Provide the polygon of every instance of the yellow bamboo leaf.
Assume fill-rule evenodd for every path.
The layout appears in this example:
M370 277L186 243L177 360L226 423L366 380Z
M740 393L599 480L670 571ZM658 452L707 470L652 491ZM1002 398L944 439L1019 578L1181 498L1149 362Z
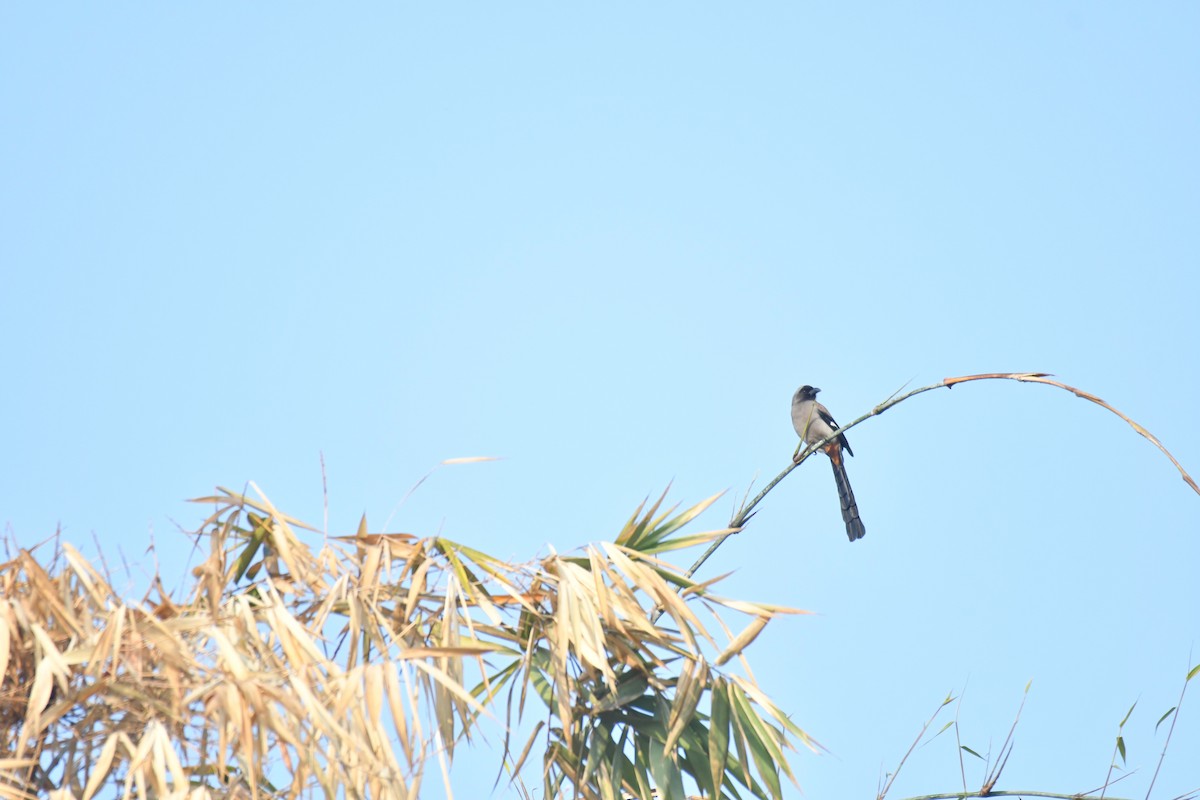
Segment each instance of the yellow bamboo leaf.
M2 688L7 675L7 670L11 653L11 626L14 622L12 608L8 600L0 599L0 688Z
M281 599L274 607L271 614L273 622L287 632L292 641L302 649L309 662L328 669L328 662L323 653L313 640L312 636L294 616L285 609ZM296 663L304 663L304 659L297 659Z
M709 671L707 665L703 660L685 662L678 681L668 720L668 730L664 745L664 752L671 753L683 733L695 715L702 693L708 682Z
M400 664L387 664L383 672L388 702L394 728L405 754L406 760L411 768L414 762L413 748L409 736L404 706L402 690L399 681L399 674Z
M460 684L454 681L444 672L426 661L416 660L410 662L417 668L432 678L449 692L465 703L478 713L491 716L491 712L474 698L469 691Z
M216 644L224 662L236 680L241 681L246 680L249 676L250 672L241 655L221 630L214 629L209 632L209 636Z
M378 726L381 718L383 691L382 664L378 663L367 664L364 674L364 696L368 718L374 726Z
M48 661L43 660L37 665L32 686L30 690L25 724L21 739L22 743L28 736L38 733L41 727L41 714L49 703L54 681L52 667Z
M751 621L729 644L716 659L715 664L721 666L728 662L731 658L741 653L761 632L770 620L769 616L758 616Z
M150 743L150 747L147 760L150 766L153 783L159 796L168 796L170 792L170 786L167 775L166 760L163 744L163 732L161 724L153 721L146 732L145 737Z

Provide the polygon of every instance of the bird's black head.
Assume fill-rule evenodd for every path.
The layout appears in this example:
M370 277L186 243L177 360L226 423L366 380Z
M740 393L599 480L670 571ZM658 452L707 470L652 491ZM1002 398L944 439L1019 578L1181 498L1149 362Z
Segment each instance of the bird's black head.
M814 397L822 390L809 385L804 385L797 390L796 395L796 400L808 400L816 398Z

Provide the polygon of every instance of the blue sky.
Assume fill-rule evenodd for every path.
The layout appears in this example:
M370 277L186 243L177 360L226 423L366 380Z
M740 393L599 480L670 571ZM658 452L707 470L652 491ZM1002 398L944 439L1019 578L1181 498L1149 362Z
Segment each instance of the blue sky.
M0 524L24 546L62 530L88 552L122 550L140 582L158 559L169 585L187 569L186 539L204 512L183 499L255 480L281 509L321 525L324 453L331 533L351 533L363 511L380 526L412 485L443 458L489 454L505 460L439 470L392 516L391 529L449 536L504 557L527 558L614 536L637 503L667 487L681 504L732 489L701 522L722 528L737 494L783 469L795 444L787 407L796 386L810 382L841 421L855 418L899 389L969 372L1043 370L1100 395L1136 418L1200 475L1200 427L1195 423L1200 255L1200 8L1193 4L654 4L581 8L541 3L492 5L6 5L0 21ZM833 752L795 761L808 798L868 796L945 694L967 687L963 744L998 750L1028 681L1034 681L1001 788L1079 792L1102 783L1120 719L1139 700L1125 733L1133 775L1118 796L1143 795L1166 732L1153 724L1175 702L1200 634L1200 501L1156 450L1104 410L1047 387L990 382L925 394L852 431L851 477L869 535L848 545L828 468L817 459L788 478L700 577L734 571L723 592L819 611L771 626L751 653L760 685ZM1153 796L1167 799L1200 785L1200 698L1192 687ZM945 735L913 757L890 797L957 789L954 742ZM482 796L490 785L469 768L455 771L460 797Z

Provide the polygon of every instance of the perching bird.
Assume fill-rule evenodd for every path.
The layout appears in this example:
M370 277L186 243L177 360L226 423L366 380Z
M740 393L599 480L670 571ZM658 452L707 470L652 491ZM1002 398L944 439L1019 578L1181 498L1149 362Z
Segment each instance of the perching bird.
M797 433L805 444L812 445L832 435L840 429L828 410L815 399L820 389L805 385L797 390L792 401L792 420ZM852 451L843 433L823 444L822 450L829 456L837 486L842 513L849 539L852 542L865 536L865 528L860 518L856 502L845 469L842 451L853 457ZM794 461L800 458L798 448Z

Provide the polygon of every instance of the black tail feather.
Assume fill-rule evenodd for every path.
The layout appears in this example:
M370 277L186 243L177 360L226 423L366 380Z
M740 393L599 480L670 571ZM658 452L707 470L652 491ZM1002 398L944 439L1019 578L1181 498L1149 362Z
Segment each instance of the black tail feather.
M849 540L852 542L865 537L865 527L859 516L857 505L841 458L830 458L838 491L842 514Z

